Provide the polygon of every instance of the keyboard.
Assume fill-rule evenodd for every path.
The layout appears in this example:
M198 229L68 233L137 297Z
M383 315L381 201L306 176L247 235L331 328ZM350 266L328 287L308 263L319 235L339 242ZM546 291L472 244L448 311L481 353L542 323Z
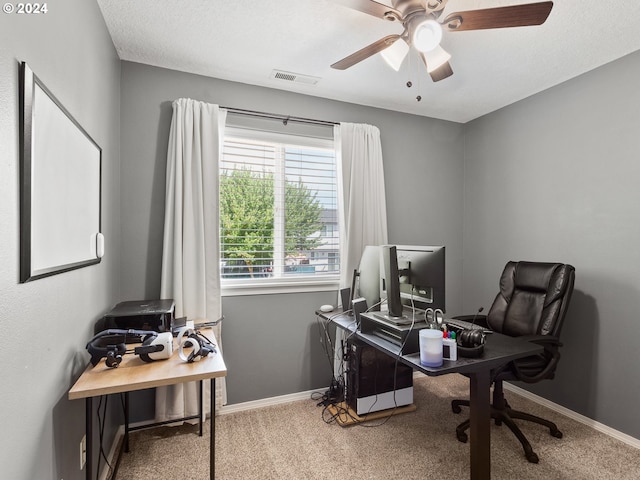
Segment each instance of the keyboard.
M480 325L475 324L463 320L453 319L444 319L444 323L451 327L456 328L463 330L477 330L482 331L485 333L491 333L493 332L489 329Z

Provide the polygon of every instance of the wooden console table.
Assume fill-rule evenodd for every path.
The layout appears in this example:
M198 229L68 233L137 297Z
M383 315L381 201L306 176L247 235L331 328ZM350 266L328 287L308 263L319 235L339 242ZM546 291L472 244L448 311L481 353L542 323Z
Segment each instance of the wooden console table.
M209 379L211 383L210 471L210 479L215 479L215 379L226 376L227 370L220 350L216 353L193 363L186 363L180 359L176 348L169 359L146 363L136 355L130 354L124 355L121 364L116 368L107 367L104 358L94 367L90 364L67 394L70 400L85 399L86 411L86 439L87 445L86 479L91 480L93 465L93 422L92 401L94 397L118 393L126 393L133 391L195 381L199 381L202 387L203 381ZM128 439L129 427L128 408L125 408L125 448L128 449ZM215 338L210 330L201 330L201 333L209 338L217 345ZM199 403L200 418L202 422L202 402ZM157 424L174 423L182 419ZM200 423L200 434L202 434L202 423Z

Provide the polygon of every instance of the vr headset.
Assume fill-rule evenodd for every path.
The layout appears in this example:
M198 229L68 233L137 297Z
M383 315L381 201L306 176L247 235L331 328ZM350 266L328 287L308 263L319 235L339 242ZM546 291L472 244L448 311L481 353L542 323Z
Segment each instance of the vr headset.
M128 352L126 346L127 340L136 339L142 337L142 344L134 348L133 353L137 355L145 362L151 362L157 360L161 360L170 358L173 352L173 335L169 332L159 333L154 331L140 330L131 330L109 329L95 335L92 340L87 343L86 347L91 357L91 365L96 366L102 358L106 358L105 362L108 367L115 368L122 362L122 356Z
M178 352L179 356L184 362L191 363L198 361L212 353L217 353L216 347L208 338L196 331L185 327L180 330L178 335L177 342L179 348ZM184 350L191 348L191 350Z

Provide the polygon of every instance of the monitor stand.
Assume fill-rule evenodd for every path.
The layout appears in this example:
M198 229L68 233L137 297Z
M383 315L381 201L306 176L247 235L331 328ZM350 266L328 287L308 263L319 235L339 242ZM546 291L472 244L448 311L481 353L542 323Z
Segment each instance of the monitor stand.
M393 325L400 326L411 325L412 323L416 323L424 322L424 314L420 311L416 310L415 313L413 309L404 306L402 317L397 317L391 316L386 312L370 312L376 319L389 323Z

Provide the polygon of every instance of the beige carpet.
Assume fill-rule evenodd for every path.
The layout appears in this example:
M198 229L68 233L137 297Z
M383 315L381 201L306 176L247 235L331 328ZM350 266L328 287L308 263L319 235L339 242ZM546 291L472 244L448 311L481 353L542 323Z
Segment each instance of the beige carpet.
M395 416L384 422L379 420L366 424L346 427L325 423L322 416L323 408L316 406L317 400L307 400L216 417L216 478L220 480L331 479L360 480L369 479L435 480L469 478L469 445L458 442L455 435L455 426L466 417L468 410L457 416L450 411L450 399L467 397L468 380L463 376L448 375L434 378L424 377L415 379L414 398L417 411ZM511 392L505 392L512 407L545 417L557 423L565 437L561 439L552 438L544 427L518 421L540 459L540 464L528 464L518 442L506 426L492 426L492 479L518 479L573 480L640 479L640 451L593 429L538 405ZM131 453L123 455L117 478L142 480L151 479L208 479L209 439L207 421L204 437L197 436L196 426L166 427L136 432L131 435Z

